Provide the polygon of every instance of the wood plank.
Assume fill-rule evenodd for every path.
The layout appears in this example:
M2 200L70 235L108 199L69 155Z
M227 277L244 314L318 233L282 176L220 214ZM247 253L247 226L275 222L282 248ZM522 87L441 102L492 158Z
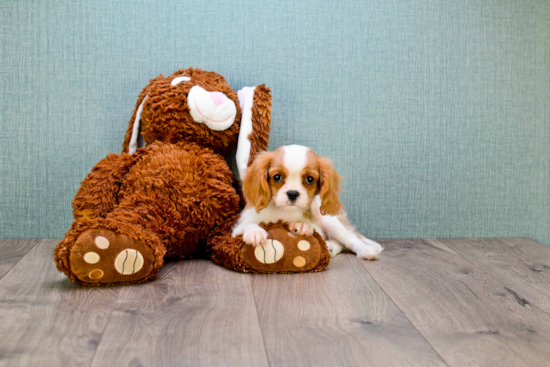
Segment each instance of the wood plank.
M450 366L480 365L519 366L547 366L550 359L550 316L527 302L517 294L437 240L381 240L386 248L379 261L362 264L378 283Z
M119 288L88 288L69 282L65 275L58 272L53 261L53 250L58 240L41 240L0 280L0 347L0 365L22 366L89 366L119 293Z
M353 254L341 254L332 261L330 267L323 272L306 274L254 275L252 283L269 360L271 366L400 366L406 365L435 366L445 365L432 348L363 268Z
M550 248L528 238L510 238L504 239L486 238L480 239L446 239L440 241L482 269L489 273L496 279L525 300L546 312L550 314Z
M524 261L529 262L545 261L546 262L550 261L550 248L546 246L539 242L527 237L517 237L513 238L497 238L497 240L505 244L510 248L510 252L516 256Z
M2 279L5 274L26 254L40 241L37 239L0 239L0 279Z
M93 366L119 365L152 366L267 366L267 361L250 282L252 275L233 272L218 266L207 260L187 260L166 264L155 281L124 289L105 332L93 362Z

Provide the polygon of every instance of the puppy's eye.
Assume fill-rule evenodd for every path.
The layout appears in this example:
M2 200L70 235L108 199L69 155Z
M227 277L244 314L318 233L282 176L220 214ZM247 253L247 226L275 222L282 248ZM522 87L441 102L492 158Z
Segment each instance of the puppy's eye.
M308 185L310 185L314 183L315 181L315 179L311 176L307 176L305 180Z
M277 182L282 182L283 180L282 176L279 174L277 174L273 176L274 181Z

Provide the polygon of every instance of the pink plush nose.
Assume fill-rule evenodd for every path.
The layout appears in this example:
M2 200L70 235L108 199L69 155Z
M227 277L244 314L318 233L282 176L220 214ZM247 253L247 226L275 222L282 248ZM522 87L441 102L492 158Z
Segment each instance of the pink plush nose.
M211 92L210 95L210 97L214 103L216 107L223 104L227 101L228 98L223 93L219 92Z

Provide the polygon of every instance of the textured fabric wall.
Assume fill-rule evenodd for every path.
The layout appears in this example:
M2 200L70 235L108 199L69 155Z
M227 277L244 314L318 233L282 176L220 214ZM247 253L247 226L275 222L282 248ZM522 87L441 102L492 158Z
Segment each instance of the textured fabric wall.
M331 157L345 180L342 200L361 231L371 237L529 236L550 246L550 5L548 1L465 0L243 1L43 1L0 1L0 237L61 237L73 220L70 203L83 177L109 152L120 152L123 136L139 91L151 77L191 66L221 72L235 89L264 82L273 89L273 125L270 148L292 143L310 146L322 155Z

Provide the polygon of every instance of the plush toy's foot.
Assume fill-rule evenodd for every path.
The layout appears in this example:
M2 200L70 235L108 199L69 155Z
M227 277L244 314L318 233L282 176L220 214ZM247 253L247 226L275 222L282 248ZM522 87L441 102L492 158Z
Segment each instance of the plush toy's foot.
M285 228L277 228L268 229L268 239L263 245L254 247L249 245L243 245L241 249L240 256L244 264L252 271L263 273L291 273L317 271L321 270L328 265L330 255L326 246L320 235L316 233L311 236L301 236L292 234Z
M92 229L84 232L79 236L71 250L69 258L70 270L82 283L102 283L102 284L135 282L149 277L154 269L155 256L151 248L141 242L124 235L115 233L105 229Z
M74 221L64 238L57 246L54 251L54 259L58 270L66 274L71 281L80 283L84 285L93 285L122 284L143 282L153 278L159 271L163 263L163 258L166 252L166 248L157 235L139 226L103 218L83 218Z

